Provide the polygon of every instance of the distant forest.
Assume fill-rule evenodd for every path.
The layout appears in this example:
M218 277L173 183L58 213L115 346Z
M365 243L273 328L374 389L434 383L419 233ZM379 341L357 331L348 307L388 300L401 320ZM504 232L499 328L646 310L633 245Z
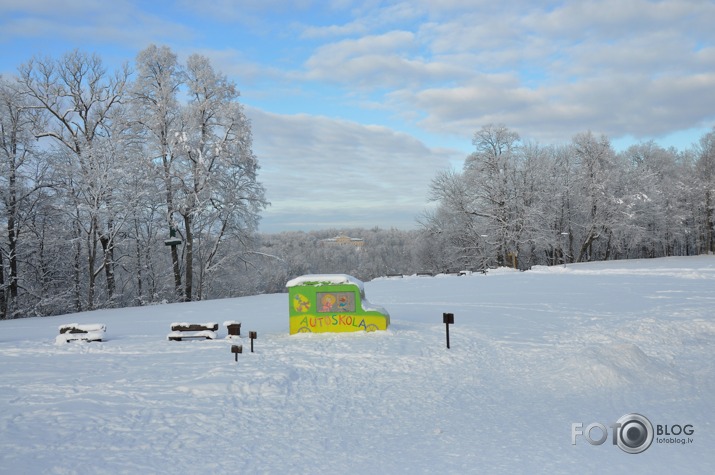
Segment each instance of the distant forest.
M74 50L60 58L34 58L19 67L17 77L0 77L0 319L53 315L87 310L282 292L288 279L307 273L347 273L365 281L385 275L485 270L499 265L519 268L585 261L701 254L715 251L713 215L715 186L715 129L687 150L665 149L650 141L616 154L607 137L584 132L562 146L525 142L505 125L486 125L473 135L474 152L465 158L463 169L442 171L433 179L429 198L435 205L416 219L415 229L336 229L310 232L256 233L262 211L268 206L257 173L259 162L252 149L251 125L244 114L236 85L214 69L206 57L194 54L182 65L170 49L153 45L139 53L132 68L107 71L99 57ZM361 247L327 245L323 240L340 235L363 239Z
M705 135L689 150L664 149L652 141L635 145L620 153L614 152L609 139L589 132L577 134L568 144L547 146L521 141L518 134L503 125L488 125L476 132L473 138L475 151L466 158L462 171L443 171L432 181L431 198L439 206L421 218L422 227L433 247L432 260L423 260L422 265L435 268L514 265L522 270L534 265L548 265L598 260L640 258L711 253L715 251L714 223L715 171L715 129Z

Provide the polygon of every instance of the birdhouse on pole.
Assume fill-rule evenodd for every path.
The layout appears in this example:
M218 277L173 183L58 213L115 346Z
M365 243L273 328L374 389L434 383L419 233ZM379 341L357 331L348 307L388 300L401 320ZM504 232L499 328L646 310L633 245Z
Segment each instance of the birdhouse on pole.
M170 227L170 236L168 240L167 238L164 242L166 246L175 246L180 245L182 244L182 240L176 236L176 231L174 227Z

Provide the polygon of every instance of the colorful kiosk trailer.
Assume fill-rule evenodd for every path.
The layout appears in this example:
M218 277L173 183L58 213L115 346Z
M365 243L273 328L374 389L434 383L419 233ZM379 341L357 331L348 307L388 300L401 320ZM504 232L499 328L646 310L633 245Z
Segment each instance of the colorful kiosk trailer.
M342 274L327 274L323 275L306 275L290 280L286 285L289 291L289 312L290 334L303 333L343 332L386 330L390 322L389 314L384 308L370 304L365 297L363 282L351 276Z

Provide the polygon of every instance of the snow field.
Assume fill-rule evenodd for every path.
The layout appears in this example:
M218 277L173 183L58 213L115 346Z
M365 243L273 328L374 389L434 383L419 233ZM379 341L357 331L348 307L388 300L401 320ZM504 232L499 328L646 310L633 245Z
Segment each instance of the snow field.
M585 264L517 272L499 269L486 275L386 278L364 283L367 298L389 310L393 324L387 332L340 334L288 335L287 294L116 310L0 322L0 473L96 473L565 473L616 470L634 473L715 472L713 424L715 401L715 257L698 257ZM571 445L571 423L610 423L632 411L644 414L655 424L694 424L692 445L655 443L640 455L627 454L609 443L597 447L581 438ZM242 341L225 339L222 327L217 341L166 342L170 323L233 320L242 321ZM55 344L58 325L69 322L106 324L106 342ZM442 312L455 313L455 324L450 327L451 350L446 349ZM236 364L230 350L231 344L244 344ZM252 354L247 333L252 330L259 332Z

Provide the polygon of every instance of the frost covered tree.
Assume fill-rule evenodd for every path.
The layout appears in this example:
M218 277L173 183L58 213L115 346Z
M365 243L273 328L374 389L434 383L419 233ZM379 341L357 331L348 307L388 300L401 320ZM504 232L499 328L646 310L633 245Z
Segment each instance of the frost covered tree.
M481 268L490 265L491 249L487 234L490 225L489 216L480 206L478 190L471 178L453 170L445 170L438 173L431 183L429 199L439 203L434 210L426 211L420 219L425 235L420 251L426 270L439 271L449 269L468 269L474 267Z
M564 228L567 214L565 207L568 203L569 189L560 168L566 164L560 162L559 148L551 146L546 147L534 142L527 142L522 145L517 171L517 179L515 183L514 230L513 234L521 268L528 268L535 264L542 263L544 259L553 261L566 258Z
M697 233L700 243L699 248L700 252L715 253L715 127L713 130L705 135L701 138L697 150L697 160L695 164L695 181L698 195L696 205L699 210L700 218L697 224L698 228Z
M474 135L475 152L466 157L463 172L439 172L433 180L430 198L439 205L419 219L424 235L429 237L421 253L430 262L444 266L467 261L473 266L508 264L507 256L518 256L519 267L525 268L537 264L551 264L592 260L679 255L713 251L713 178L715 174L715 131L703 136L696 147L683 151L662 148L652 142L640 143L617 155L607 137L589 132L578 134L568 144L545 147L519 141L517 135L504 126L488 125ZM480 248L497 258L492 262L482 259Z
M652 141L630 146L622 155L625 164L626 194L625 212L628 220L628 229L623 234L622 238L627 256L640 255L648 257L663 256L671 256L677 253L678 243L688 238L684 232L685 210L683 205L686 198L683 192L686 187L682 167L679 161L678 153L672 149L666 150Z
M108 73L99 57L76 50L57 59L36 57L21 66L13 83L0 79L0 288L0 318L18 315L44 315L111 306L236 295L234 275L246 264L261 210L267 206L262 185L257 181L258 162L252 150L251 126L239 102L237 86L213 68L207 59L195 54L182 66L168 48L151 46L138 55L135 82L127 65ZM168 230L176 230L185 244L167 249L164 242Z
M575 135L572 141L572 147L576 168L575 185L581 192L575 196L581 216L579 229L576 238L580 242L576 256L576 262L594 259L596 242L602 245L598 248L601 253L597 258L608 259L613 245L612 239L615 226L620 216L623 201L616 182L620 172L617 166L615 154L607 137L603 136L597 137L590 132Z
M47 115L47 126L34 134L38 139L47 138L51 143L54 166L64 171L61 186L71 210L64 210L72 215L73 240L75 247L74 259L75 309L95 308L96 278L104 271L106 286L106 301L112 301L116 290L114 250L119 227L111 211L116 183L121 180L121 167L116 166L114 152L119 150L111 144L114 111L120 107L130 71L126 66L109 75L98 55L91 55L75 50L57 60L49 58L34 58L19 68L19 80L25 92L37 107ZM86 294L82 296L83 281L86 281ZM84 264L80 261L84 253Z
M0 78L0 212L5 229L4 235L0 239L0 318L14 318L24 306L19 302L21 287L29 299L32 279L27 279L25 285L21 285L21 264L27 264L32 254L31 250L33 213L43 199L43 189L50 185L46 180L47 166L39 159L33 129L41 123L42 117L31 106L15 84Z
M137 129L144 139L144 161L162 190L167 229L180 235L183 246L170 246L175 295L178 300L202 299L209 297L211 280L221 269L234 264L233 254L240 253L241 246L227 246L227 239L248 245L257 225L260 212L266 205L263 188L257 179L258 162L252 150L251 126L238 99L239 92L235 84L213 68L209 60L201 55L191 55L183 65L179 63L175 54L168 48L151 45L137 56L137 77L132 89L133 114Z
M174 147L180 124L181 111L178 99L179 92L184 80L184 74L175 54L166 46L159 47L151 45L137 55L136 62L136 79L131 90L132 96L133 116L143 140L144 154L143 161L146 167L162 185L166 214L166 227L174 233L179 224L175 219L176 210L174 203L176 191L178 184L174 175L175 161ZM170 250L175 294L180 301L183 297L181 263L177 246L170 246ZM146 262L151 262L152 258L150 253L145 256Z
M498 265L504 265L518 254L520 219L519 212L515 208L518 203L516 199L520 140L519 135L505 126L491 124L483 127L475 133L472 142L476 150L466 158L464 166L464 175L472 196L472 213L485 220L486 228L481 232L487 236L489 243L494 246Z
M189 58L186 64L180 64L170 48L151 45L137 56L137 79L132 90L136 121L144 137L146 162L163 191L166 230L180 234L183 246L170 246L175 295L178 300L202 299L215 294L210 284L216 273L237 263L236 254L241 254L241 245L231 246L229 239L235 240L245 248L250 246L250 235L257 222L259 210L264 206L263 191L256 177L258 165L253 154L250 125L238 100L239 94L236 86L214 69L206 58L196 55Z
M549 232L544 232L544 190L548 188L550 176L544 171L548 166L548 150L534 143L522 143L516 133L501 125L488 125L476 132L473 141L476 151L467 157L462 172L442 171L433 179L430 189L430 200L440 203L435 210L424 215L421 220L425 233L448 244L443 253L442 265L451 268L479 268L506 265L531 265L545 246L553 245ZM424 255L434 255L426 245Z

